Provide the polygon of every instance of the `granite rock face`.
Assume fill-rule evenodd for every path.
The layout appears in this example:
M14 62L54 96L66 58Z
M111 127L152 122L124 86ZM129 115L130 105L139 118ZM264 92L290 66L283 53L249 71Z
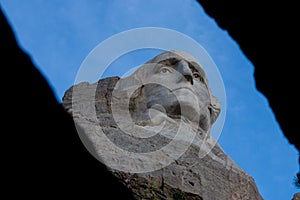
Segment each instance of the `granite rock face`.
M130 189L136 199L200 199L204 200L235 199L262 199L252 178L234 163L231 158L227 156L215 140L209 136L209 130L219 112L219 106L215 98L210 98L209 102L204 107L205 98L199 101L200 111L199 124L195 125L194 121L188 113L180 112L167 112L177 106L172 100L161 100L162 109L158 105L158 109L150 103L143 104L142 102L153 102L154 97L149 98L144 94L146 86L139 87L132 92L128 92L128 86L137 80L139 73L131 75L129 80L113 77L100 80L96 83L92 84L85 82L72 86L64 95L63 104L65 108L73 117L78 127L80 127L79 135L86 135L91 143L83 141L85 145L94 156L105 163L115 176L119 178L126 187ZM181 61L191 63L183 54L177 52L180 61L172 64L172 68L176 70L183 66ZM177 94L177 98L188 110L190 101L182 100L180 94ZM129 115L121 111L129 103ZM152 106L146 115L136 112L141 111L145 112L150 104ZM203 86L207 84L205 74L202 74L202 81ZM185 82L197 88L188 77ZM157 56L152 63L158 63L162 60ZM193 69L192 65L187 65L186 72ZM169 60L171 56L167 53L162 56ZM150 91L158 88L150 84ZM186 115L183 121L177 114L182 116ZM205 87L210 96L209 87ZM158 134L151 135L151 130ZM194 81L200 77L196 74ZM160 94L163 89L159 88L158 93ZM195 66L199 73L200 67ZM164 66L161 71L165 74ZM149 133L152 137L145 137ZM147 73L151 71L148 66ZM163 118L164 124L160 125ZM158 76L154 73L153 77Z

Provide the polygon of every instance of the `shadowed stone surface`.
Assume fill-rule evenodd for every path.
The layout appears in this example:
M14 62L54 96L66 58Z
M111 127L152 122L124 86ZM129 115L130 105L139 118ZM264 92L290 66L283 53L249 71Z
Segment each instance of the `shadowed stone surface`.
M85 145L95 157L103 161L113 172L132 192L137 199L233 199L262 199L252 178L235 164L230 157L226 155L209 133L212 125L220 112L220 105L216 97L212 96L204 71L196 60L183 52L173 51L161 54L148 62L129 77L122 79L114 77L99 80L97 83L91 84L84 82L71 87L64 95L63 104L66 110L71 113L78 127L83 128L79 135L86 135L93 145Z

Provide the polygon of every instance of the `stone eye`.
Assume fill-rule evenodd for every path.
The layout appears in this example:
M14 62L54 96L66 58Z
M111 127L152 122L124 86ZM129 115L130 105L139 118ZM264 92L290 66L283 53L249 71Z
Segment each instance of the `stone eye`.
M170 73L171 72L170 69L166 68L168 67L164 67L162 68L161 68L159 72L162 73Z
M198 72L194 72L193 75L194 78L200 80L200 82L204 83L204 79L203 78Z
M199 73L193 73L194 78L199 78L200 77Z

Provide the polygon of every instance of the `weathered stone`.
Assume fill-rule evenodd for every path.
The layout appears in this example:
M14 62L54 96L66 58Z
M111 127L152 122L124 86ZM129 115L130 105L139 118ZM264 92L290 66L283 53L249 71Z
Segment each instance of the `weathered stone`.
M91 153L106 164L111 170L133 193L136 199L247 199L262 199L252 178L236 165L229 156L227 156L215 140L209 134L210 130L220 111L220 105L215 97L211 93L206 76L200 65L195 59L183 52L171 51L162 54L149 61L128 78L122 79L115 77L103 79L94 84L82 83L74 86L67 91L63 99L63 105L73 116L76 123L83 131L78 135L85 135L91 141L92 146L83 141Z

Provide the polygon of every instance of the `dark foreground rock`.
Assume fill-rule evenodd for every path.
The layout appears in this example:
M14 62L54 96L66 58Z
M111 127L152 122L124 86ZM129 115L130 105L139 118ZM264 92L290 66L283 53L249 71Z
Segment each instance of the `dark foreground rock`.
M299 31L296 25L298 23L299 13L297 9L296 2L284 2L280 1L272 2L263 2L258 0L250 1L237 1L197 0L203 7L206 13L213 18L222 29L227 30L230 36L237 42L244 53L253 64L255 68L254 79L255 77L256 87L267 99L284 134L290 143L293 144L300 152L300 128L297 123L298 119L299 107L294 103L297 93L293 92L298 90L298 74L295 65L298 61L297 51L294 50L299 39Z
M11 199L17 199L20 197L24 199L45 199L50 198L54 199L65 198L70 199L83 197L88 200L95 196L98 199L133 199L130 192L106 169L106 167L90 155L82 144L78 136L73 120L70 116L56 100L51 89L46 81L33 64L30 58L19 47L16 42L14 35L1 10L0 11L0 49L1 63L2 105L2 129L1 178L2 196Z

